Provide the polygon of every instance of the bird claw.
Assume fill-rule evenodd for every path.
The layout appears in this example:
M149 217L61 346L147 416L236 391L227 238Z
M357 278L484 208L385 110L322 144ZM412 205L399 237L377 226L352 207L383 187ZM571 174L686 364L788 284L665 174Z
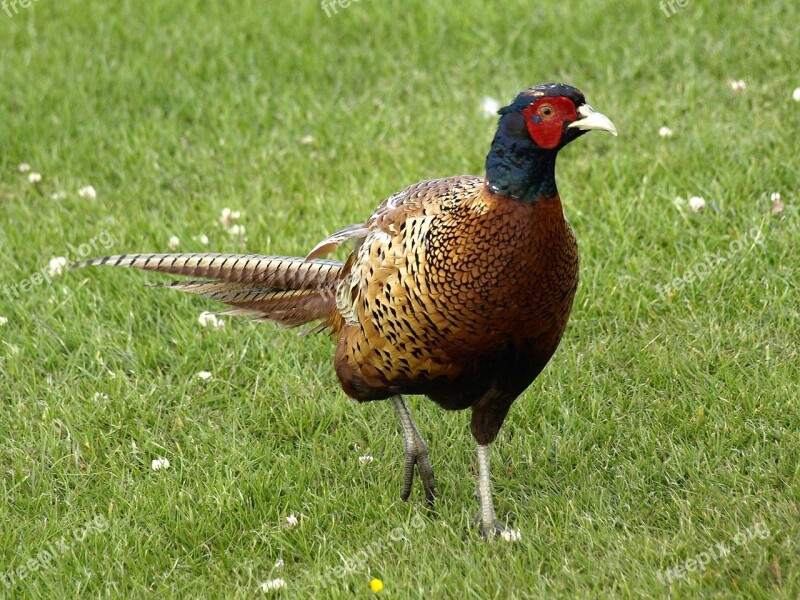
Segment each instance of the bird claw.
M433 505L435 500L434 477L433 470L429 458L428 449L421 440L417 443L404 448L405 455L404 466L404 482L401 494L401 500L406 501L409 499L413 482L415 464L421 478L426 499L429 505Z
M507 530L498 524L496 522L495 524L487 526L483 524L480 525L479 530L481 537L485 540L489 540L493 539L496 535L500 535Z
M473 525L479 525L479 533L484 540L490 540L506 531L507 529L502 526L495 521L495 522L484 523L480 511L472 520Z

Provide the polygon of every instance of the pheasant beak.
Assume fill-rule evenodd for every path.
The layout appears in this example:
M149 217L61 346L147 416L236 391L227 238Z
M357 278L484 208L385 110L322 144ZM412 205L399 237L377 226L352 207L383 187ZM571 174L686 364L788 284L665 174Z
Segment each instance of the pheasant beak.
M568 128L575 128L586 131L591 130L599 130L606 131L617 137L617 131L614 125L610 119L602 113L595 111L592 107L587 104L582 104L577 110L581 118L568 125Z

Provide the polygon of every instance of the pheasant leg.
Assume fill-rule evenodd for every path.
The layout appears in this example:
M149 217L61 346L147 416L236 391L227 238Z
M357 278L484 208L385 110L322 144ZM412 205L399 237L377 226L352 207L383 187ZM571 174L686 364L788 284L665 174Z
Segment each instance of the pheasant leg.
M478 480L478 494L480 505L480 512L476 521L480 522L480 533L485 538L491 538L493 535L502 531L502 527L498 525L492 497L490 469L490 446L478 444L477 448L478 454L478 465L479 469Z
M407 501L410 495L414 477L414 470L415 464L419 472L427 502L432 506L435 498L434 487L434 474L430 463L428 449L413 420L411 414L402 397L398 395L391 398L391 401L402 427L404 442L404 480L401 495L402 501Z

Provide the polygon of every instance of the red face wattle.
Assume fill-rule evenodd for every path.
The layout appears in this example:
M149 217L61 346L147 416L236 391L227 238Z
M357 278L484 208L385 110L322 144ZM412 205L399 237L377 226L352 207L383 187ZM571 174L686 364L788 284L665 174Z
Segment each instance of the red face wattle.
M543 149L552 149L557 147L561 141L564 130L564 122L570 123L576 121L579 117L574 102L567 97L541 97L520 112L525 118L526 126L531 137L538 146Z

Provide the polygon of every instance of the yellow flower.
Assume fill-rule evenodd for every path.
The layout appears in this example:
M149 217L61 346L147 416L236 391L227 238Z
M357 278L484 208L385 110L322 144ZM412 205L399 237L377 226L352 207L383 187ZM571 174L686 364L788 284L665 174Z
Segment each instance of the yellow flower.
M374 578L373 578L370 583L370 587L373 592L377 593L381 592L384 588L384 584L383 583L380 579Z

